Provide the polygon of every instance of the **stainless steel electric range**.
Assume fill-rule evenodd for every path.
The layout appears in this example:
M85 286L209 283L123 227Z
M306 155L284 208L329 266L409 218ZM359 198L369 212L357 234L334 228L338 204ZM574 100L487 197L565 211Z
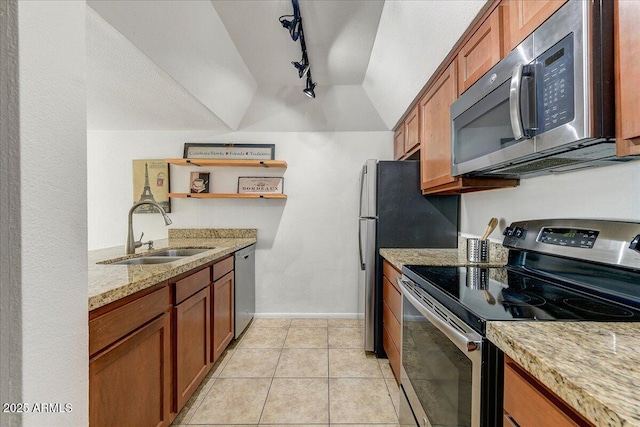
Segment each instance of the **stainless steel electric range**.
M484 268L478 265L461 267L404 266L399 284L403 294L402 360L401 385L401 426L474 427L502 427L502 409L503 353L484 337L486 322L494 320L533 321L640 321L640 223L594 220L551 219L515 222L504 231L504 246L509 248L508 266L500 268Z

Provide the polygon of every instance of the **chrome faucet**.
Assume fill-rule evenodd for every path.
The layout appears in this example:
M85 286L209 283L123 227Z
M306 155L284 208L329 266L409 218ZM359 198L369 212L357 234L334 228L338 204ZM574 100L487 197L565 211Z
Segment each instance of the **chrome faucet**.
M136 241L133 234L133 221L132 219L134 211L141 205L148 204L156 207L162 215L164 219L165 225L169 226L172 222L164 210L159 204L154 201L150 200L143 200L134 204L131 208L128 214L128 233L126 247L126 254L135 254L135 249L143 245L141 241L144 233L142 233L140 240Z

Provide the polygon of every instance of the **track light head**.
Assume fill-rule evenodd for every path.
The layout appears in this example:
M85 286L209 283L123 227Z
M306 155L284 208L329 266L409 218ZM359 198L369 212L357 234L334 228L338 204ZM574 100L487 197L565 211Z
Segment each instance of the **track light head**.
M307 76L306 88L302 91L307 96L311 98L315 98L315 94L314 89L315 88L317 84L313 82L312 81L310 77L311 76Z
M301 19L292 15L284 15L279 18L281 25L288 30L293 41L297 41L299 37L300 33L300 25ZM293 18L290 20L285 18Z
M300 78L304 77L307 73L309 69L310 65L308 62L303 59L299 62L295 62L293 61L291 62L298 71L299 77Z

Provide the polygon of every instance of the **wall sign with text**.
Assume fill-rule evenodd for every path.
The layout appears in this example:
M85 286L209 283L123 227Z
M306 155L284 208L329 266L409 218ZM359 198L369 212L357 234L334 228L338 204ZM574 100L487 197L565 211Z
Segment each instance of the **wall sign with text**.
M284 177L238 177L238 193L266 193L283 194Z

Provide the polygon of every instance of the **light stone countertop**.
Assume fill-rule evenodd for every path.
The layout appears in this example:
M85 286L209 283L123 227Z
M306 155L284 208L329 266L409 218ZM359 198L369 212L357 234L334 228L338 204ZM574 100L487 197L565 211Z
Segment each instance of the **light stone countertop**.
M640 383L640 323L566 322L487 322L487 338L586 418L597 426L640 426L640 393L637 388Z
M483 263L472 263L467 260L466 247L466 238L458 238L458 248L450 249L421 248L415 249L381 248L379 254L392 264L401 272L403 265L455 266L463 266L470 265L484 267L502 267L506 265L508 254L508 250L500 244L491 242L489 250L489 262Z
M169 239L154 240L154 247L151 251L139 249L136 255L125 255L125 246L88 251L88 302L90 311L203 265L221 258L256 242L257 233L255 229L243 229L235 230L231 229L217 230L213 229L191 230L169 229ZM98 264L102 261L126 259L152 252L156 252L168 248L211 248L211 250L173 262L161 264L135 265L120 265Z

